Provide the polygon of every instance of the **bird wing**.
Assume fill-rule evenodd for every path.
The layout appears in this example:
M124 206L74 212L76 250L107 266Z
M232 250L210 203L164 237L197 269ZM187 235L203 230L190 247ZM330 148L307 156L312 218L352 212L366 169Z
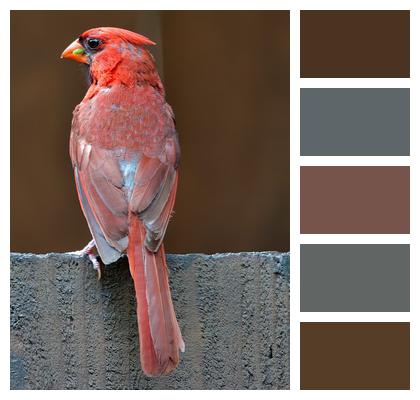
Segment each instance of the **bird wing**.
M178 175L177 166L179 150L176 136L166 138L162 153L156 156L148 155L138 152L132 152L121 149L108 150L85 142L79 138L72 138L71 149L71 157L73 161L76 184L81 206L100 255L104 263L108 264L116 261L126 249L128 244L128 213L132 212L142 220L146 230L145 246L152 252L156 252L161 245L174 206Z
M127 247L128 241L128 222L127 218L128 204L124 190L124 180L119 166L118 159L113 151L104 149L77 140L71 148L77 190L81 206L100 255L104 263L108 264L117 260Z
M159 249L166 231L173 208L177 189L178 173L177 167L179 156L179 149L176 135L166 139L163 153L158 157L151 157L144 155L140 160L135 174L132 194L130 200L129 207L130 211L138 215L143 222L146 229L146 236L145 245L150 251L155 252Z

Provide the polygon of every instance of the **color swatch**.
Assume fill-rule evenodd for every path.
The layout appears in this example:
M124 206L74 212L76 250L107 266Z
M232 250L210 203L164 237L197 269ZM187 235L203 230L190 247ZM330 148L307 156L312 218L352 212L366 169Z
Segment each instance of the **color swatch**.
M408 156L410 152L410 91L406 88L336 88L330 89L316 88L314 89L301 89L301 115L300 119L301 139L301 156Z
M408 244L303 244L300 249L300 261L301 265L300 276L300 306L302 312L410 312L410 249Z
M372 323L353 322L321 323L306 322L301 324L300 338L301 342L301 389L410 389L410 384L410 328L409 323L384 322Z
M300 356L300 389L410 389L410 322L388 322L392 313L410 313L410 239L404 244L394 244L391 236L382 242L384 235L410 234L410 168L407 161L410 156L410 90L405 79L401 89L390 79L377 80L327 79L332 78L410 78L410 10L306 10L300 12L300 78L328 78L321 80L301 80L300 98L300 154L306 165L300 167L300 233L314 235L306 238L309 243L300 245L300 309L301 313ZM332 244L326 235L377 235L360 237L361 244L356 244L357 236L352 236L352 243ZM351 312L352 321L369 318L371 312L385 322L321 322L327 312L332 320L344 321ZM398 167L395 157L406 157ZM303 322L309 316L318 322ZM340 166L332 165L340 156ZM339 242L349 242L344 236ZM359 157L367 157L361 164Z
M410 176L409 166L369 166L365 167L353 166L337 166L333 167L303 166L301 170L300 194L301 204L301 233L306 234L408 234L410 230L410 192L409 188Z
M410 16L409 11L393 10L360 10L348 11L310 10L312 11L301 11L300 23L301 57L301 78L323 78L354 77L367 78L410 77Z

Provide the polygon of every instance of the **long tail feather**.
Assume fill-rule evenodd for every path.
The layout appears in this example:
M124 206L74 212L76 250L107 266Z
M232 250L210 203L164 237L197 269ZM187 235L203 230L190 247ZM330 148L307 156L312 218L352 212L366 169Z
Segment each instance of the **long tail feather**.
M131 213L129 224L129 242L127 254L129 259L130 271L134 281L137 303L137 314L140 344L140 356L143 372L149 376L157 376L171 372L177 365L179 361L179 350L184 351L184 345L173 307L168 280L168 275L163 244L155 254L144 247L146 231L141 220L135 215Z

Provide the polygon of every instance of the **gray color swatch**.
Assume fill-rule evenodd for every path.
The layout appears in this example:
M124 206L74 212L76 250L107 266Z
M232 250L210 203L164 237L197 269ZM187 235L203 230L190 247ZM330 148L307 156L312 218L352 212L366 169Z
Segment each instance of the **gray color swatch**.
M408 244L333 244L306 244L301 246L301 278L300 299L302 312L410 312L410 250Z
M410 152L410 93L408 88L350 88L328 89L319 88L311 89L301 89L301 156L408 156Z

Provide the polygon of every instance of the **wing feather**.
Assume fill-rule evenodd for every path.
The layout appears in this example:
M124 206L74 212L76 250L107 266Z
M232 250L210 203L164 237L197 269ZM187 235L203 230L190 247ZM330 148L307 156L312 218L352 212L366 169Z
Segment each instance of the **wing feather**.
M96 245L98 251L101 256L102 261L106 264L109 264L116 261L121 256L121 252L119 251L109 244L103 233L101 228L96 220L88 201L81 186L77 166L74 170L77 190L81 206L91 232L93 238L94 238Z
M146 228L146 245L149 250L155 252L159 249L166 231L174 204L177 186L177 172L175 168L171 163L163 162L158 158L149 158L144 156L139 164L135 179L135 185L129 205L131 211L139 215Z
M100 235L104 238L106 243L114 250L110 251L105 245L98 245L98 251L105 264L115 261L127 247L128 239L128 228L127 217L128 205L123 188L123 178L116 158L111 151L99 148L84 142L80 141L72 146L75 174L80 201L91 232L96 241L101 242ZM112 257L106 255L112 253Z

